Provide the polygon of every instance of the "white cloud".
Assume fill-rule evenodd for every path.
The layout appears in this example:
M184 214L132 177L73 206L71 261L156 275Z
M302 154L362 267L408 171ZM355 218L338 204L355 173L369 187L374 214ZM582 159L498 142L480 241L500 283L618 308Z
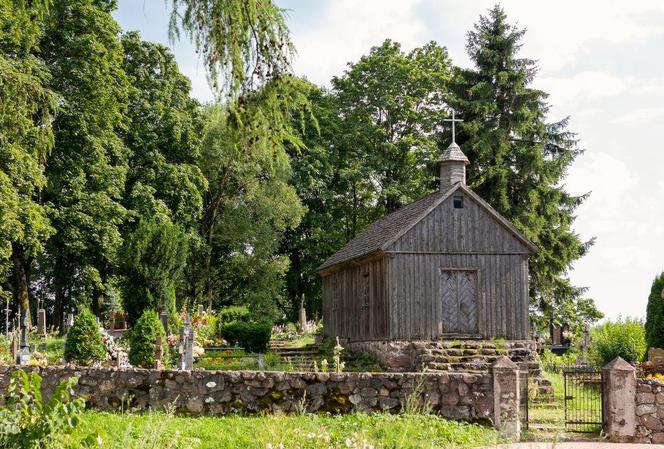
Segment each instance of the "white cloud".
M653 107L651 108L642 108L629 111L613 120L612 123L621 124L619 123L628 124L651 124L664 118L664 107Z
M534 86L550 93L549 102L559 108L573 109L575 103L581 100L587 102L591 102L601 98L613 97L622 94L629 86L633 80L629 77L621 78L607 73L595 71L585 71L567 77L557 76L540 77L535 79Z
M365 0L360 2L353 0L335 0L328 3L323 15L316 21L300 28L301 31L293 36L298 54L294 63L295 72L304 74L312 81L319 84L327 84L333 75L340 75L348 62L355 61L368 52L371 46L380 44L384 39L389 38L401 43L407 50L422 44L422 34L426 29L416 14L420 1L402 2L374 0ZM291 16L295 15L298 11L292 11Z

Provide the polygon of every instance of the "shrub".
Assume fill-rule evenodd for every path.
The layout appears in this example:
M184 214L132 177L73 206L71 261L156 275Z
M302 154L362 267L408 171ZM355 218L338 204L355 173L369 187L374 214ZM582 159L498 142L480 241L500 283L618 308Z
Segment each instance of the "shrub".
M13 372L8 390L9 394L5 407L0 408L0 445L4 448L17 448L23 449L49 447L60 447L56 442L72 431L79 424L79 417L84 409L84 400L80 398L72 400L73 387L77 382L77 378L70 378L60 383L55 389L49 400L44 403L42 399L41 383L43 379L35 372L27 373L21 370L17 370Z
M73 325L67 333L64 350L64 357L67 362L83 365L89 365L96 361L101 361L105 359L107 354L102 338L96 318L89 309L83 308L75 319Z
M237 321L249 321L249 309L245 306L230 306L221 309L218 314L217 326L220 334L222 328L227 325Z
M152 310L146 310L137 321L131 332L129 339L130 348L129 351L129 360L132 365L146 368L150 368L154 367L156 360L156 352L157 348L156 341L157 336L162 336L162 362L168 361L168 344L163 326L156 312Z
M590 356L598 364L603 365L608 363L619 356L629 362L634 362L642 360L647 350L647 345L645 339L645 328L641 321L634 319L620 319L615 322L607 322L593 329L591 335Z
M272 326L270 323L251 323L244 321L236 321L224 326L221 330L221 336L231 344L237 343L249 352L258 353L263 353L267 351L270 339Z
M662 273L654 279L648 299L646 315L646 322L645 326L646 332L646 340L649 347L660 348L664 348L664 273Z
M572 366L576 364L578 360L579 354L571 350L559 356L555 354L549 349L545 349L540 356L540 365L543 370L548 372L559 373L565 366Z

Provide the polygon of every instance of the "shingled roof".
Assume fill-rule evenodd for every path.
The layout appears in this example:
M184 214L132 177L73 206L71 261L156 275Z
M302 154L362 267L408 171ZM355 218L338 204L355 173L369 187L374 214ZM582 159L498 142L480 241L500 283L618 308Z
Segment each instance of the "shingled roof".
M346 262L384 250L426 216L439 204L457 190L461 189L470 196L502 225L529 248L533 252L538 252L537 247L517 230L508 220L503 217L487 203L465 185L458 183L446 192L437 191L384 216L371 225L328 259L315 270L319 272L338 264Z

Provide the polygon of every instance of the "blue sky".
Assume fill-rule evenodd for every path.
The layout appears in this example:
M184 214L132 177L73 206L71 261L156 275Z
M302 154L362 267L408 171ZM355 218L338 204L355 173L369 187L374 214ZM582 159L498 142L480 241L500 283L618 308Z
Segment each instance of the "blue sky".
M570 274L575 284L589 287L591 296L608 316L644 316L647 297L653 277L664 269L664 155L661 131L664 127L664 19L664 3L659 0L619 1L598 0L543 2L527 0L506 0L501 3L511 19L527 29L521 55L537 60L541 71L534 84L550 94L550 120L557 120L570 115L570 128L579 133L581 147L587 151L576 163L564 182L572 193L593 192L579 211L575 228L583 238L598 237L590 254L577 263ZM288 22L298 53L294 66L295 72L320 85L327 85L332 76L341 74L349 61L354 61L387 38L401 42L407 51L432 40L446 46L455 64L465 66L469 64L465 51L465 36L479 16L494 4L488 0L459 1L445 0L276 0L281 7L288 9ZM167 31L168 15L167 2L160 0L120 0L115 16L125 30L140 30L144 39L168 43ZM214 97L207 85L204 68L190 43L184 37L171 46L183 72L192 80L193 94L204 102Z

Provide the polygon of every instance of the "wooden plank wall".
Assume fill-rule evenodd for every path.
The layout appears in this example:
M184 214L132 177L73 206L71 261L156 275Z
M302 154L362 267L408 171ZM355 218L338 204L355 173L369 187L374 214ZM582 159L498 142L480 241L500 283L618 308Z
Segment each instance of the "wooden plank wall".
M433 254L389 254L388 265L388 277L390 281L390 340L411 339L439 339L443 333L443 325L445 318L442 313L441 268L450 267L479 268L478 288L479 332L485 338L527 339L529 335L528 261L526 257L521 255Z
M453 208L453 197L449 198L445 201L392 245L388 250L393 251L423 252L498 253L528 253L528 249L516 238L483 209L474 202L470 197L464 195L464 208L460 209Z
M442 332L442 307L440 285L440 268L445 267L479 268L478 292L480 316L479 321L480 332L484 338L499 337L513 339L524 339L529 337L528 273L528 250L519 240L469 197L463 194L464 208L458 209L453 208L453 197L449 198L395 242L387 251L389 257L388 272L391 314L390 325L392 339L439 338Z
M389 338L388 325L388 310L386 272L386 262L385 257L331 273L323 278L323 318L325 334L331 337L338 336L356 341L371 340L384 340ZM368 300L365 305L364 292L368 293Z

